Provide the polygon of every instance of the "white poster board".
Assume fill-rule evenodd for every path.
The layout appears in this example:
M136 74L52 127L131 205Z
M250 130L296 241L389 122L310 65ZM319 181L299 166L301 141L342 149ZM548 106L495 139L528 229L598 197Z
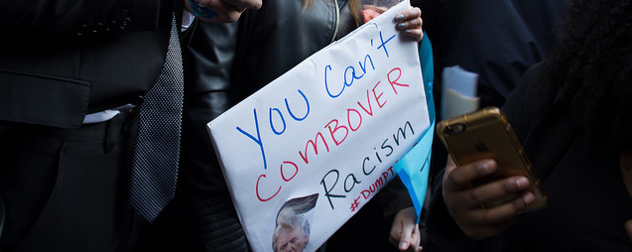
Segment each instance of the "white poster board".
M255 251L271 251L278 216L300 215L300 220L309 222L309 240L304 251L314 251L363 206L396 175L391 167L415 145L424 130L430 126L416 41L395 30L394 16L411 5L405 0L342 39L318 52L209 123L208 128L242 225L250 244ZM294 207L293 211L280 210L287 201ZM300 198L307 199L309 204L297 207Z

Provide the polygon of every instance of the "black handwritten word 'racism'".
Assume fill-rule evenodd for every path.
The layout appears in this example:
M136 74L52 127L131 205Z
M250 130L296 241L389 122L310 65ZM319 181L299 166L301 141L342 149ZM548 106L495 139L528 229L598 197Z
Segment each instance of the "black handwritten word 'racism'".
M410 130L410 134L414 136L415 132L411 123L407 121L403 127L398 128L391 138L386 138L382 143L379 149L375 147L375 160L368 156L363 159L361 167L362 174L367 177L373 173L378 165L382 163L382 156L387 157L393 153L395 148L400 146L402 142L407 139L407 131ZM344 195L337 186L340 176L340 172L336 169L332 169L322 178L321 183L324 193L323 195L328 199L331 209L336 209L331 198L345 198L348 193L352 192L355 186L362 183L361 177L353 173L347 174L342 184ZM360 191L360 195L356 198L352 204L351 209L353 211L360 206L360 199L368 201L388 180L394 173L391 166L385 171L381 175L374 183L369 185L366 189ZM332 193L338 189L336 194Z

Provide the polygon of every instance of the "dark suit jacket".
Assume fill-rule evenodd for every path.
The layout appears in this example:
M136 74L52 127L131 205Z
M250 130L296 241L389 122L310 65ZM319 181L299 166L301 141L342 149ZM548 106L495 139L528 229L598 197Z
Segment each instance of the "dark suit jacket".
M0 6L0 63L0 120L75 129L81 125L85 114L123 105L132 102L152 86L161 70L168 43L172 8L163 6L158 0L48 1L1 1Z

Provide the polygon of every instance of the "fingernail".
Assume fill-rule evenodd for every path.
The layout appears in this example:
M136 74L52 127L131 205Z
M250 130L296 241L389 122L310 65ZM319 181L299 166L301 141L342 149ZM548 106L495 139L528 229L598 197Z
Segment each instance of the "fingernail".
M525 205L529 205L535 201L535 196L531 193L527 193L527 194L523 196L523 200L525 204Z
M477 164L477 168L478 170L484 172L482 173L487 174L489 171L489 166L488 161L482 161Z
M395 18L397 21L400 21L404 19L404 15L402 14L397 15Z
M397 26L399 29L402 29L406 27L406 24L404 23L398 23Z
M516 178L515 182L517 186L517 187L521 189L526 187L527 186L529 182L527 178L525 177L521 177L517 179Z
M411 34L413 32L410 30L405 30L404 32L408 34Z
M399 248L402 249L407 249L408 247L408 243L406 242L402 242L399 244Z

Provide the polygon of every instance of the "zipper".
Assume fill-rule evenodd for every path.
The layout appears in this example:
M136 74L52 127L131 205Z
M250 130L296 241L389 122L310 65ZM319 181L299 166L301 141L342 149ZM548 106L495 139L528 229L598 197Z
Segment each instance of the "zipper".
M330 43L333 43L335 40L336 39L339 28L340 22L340 10L338 2L338 0L333 0L335 9L335 27L333 36Z

